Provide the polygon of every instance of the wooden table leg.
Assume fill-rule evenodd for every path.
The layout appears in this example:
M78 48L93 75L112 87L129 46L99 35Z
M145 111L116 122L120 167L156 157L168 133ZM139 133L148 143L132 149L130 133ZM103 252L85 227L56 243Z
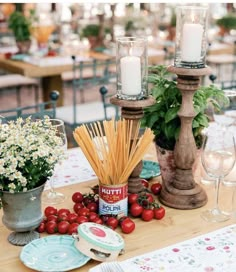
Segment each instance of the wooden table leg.
M52 76L44 77L42 79L42 84L43 96L43 100L44 102L49 100L50 96L50 92L54 90L57 90L60 94L60 95L57 101L57 106L63 106L63 84L62 80L61 75L54 75L56 76Z

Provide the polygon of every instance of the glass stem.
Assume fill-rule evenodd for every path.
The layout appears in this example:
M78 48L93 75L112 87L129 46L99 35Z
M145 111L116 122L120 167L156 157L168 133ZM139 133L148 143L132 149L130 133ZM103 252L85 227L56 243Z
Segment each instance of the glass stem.
M50 191L51 193L55 193L54 186L55 176L53 175L50 180Z
M218 211L219 211L219 188L221 179L219 176L216 180L215 185L215 202L213 210Z
M236 219L236 187L234 187L232 197L232 208L233 218Z

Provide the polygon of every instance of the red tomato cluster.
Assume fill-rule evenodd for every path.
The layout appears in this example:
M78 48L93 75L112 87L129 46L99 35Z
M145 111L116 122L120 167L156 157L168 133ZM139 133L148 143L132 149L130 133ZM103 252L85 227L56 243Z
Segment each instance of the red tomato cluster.
M155 202L152 194L147 192L143 192L138 194L134 193L129 194L128 198L129 210L130 215L134 217L138 217L142 218L142 220L146 221L150 221L154 218L159 220L163 218L165 215L165 211L164 207L160 206L159 203Z
M99 224L103 224L115 230L120 225L122 232L127 233L131 233L135 228L135 223L131 219L127 217L123 217L118 220L117 216L109 215L103 215L99 216L98 211L98 195L94 193L84 194L80 192L75 192L72 196L72 201L74 202L73 209L73 213L68 209L63 208L58 210L54 207L50 206L46 207L44 211L45 218L41 223L37 230L41 233L46 232L49 234L59 233L62 234L69 234L76 233L79 225L85 222L93 222Z
M145 179L141 179L141 182L143 186L148 190L146 191L151 191L154 195L159 195L161 191L162 187L161 183L157 182L152 184L151 183L150 190L149 189L149 182Z
M47 54L48 57L53 57L58 55L56 51L52 50L49 50Z
M46 207L44 211L45 218L37 229L39 233L46 232L50 234L58 233L63 234L69 234L76 233L79 225L85 222L93 222L99 224L103 224L115 230L120 225L122 232L127 234L133 232L135 228L135 223L130 217L126 216L118 219L117 216L111 215L98 215L98 186L95 186L90 189L92 189L93 193L83 194L80 192L76 192L72 195L73 207L73 211L63 208L58 210L54 207L50 206ZM162 219L165 215L165 209L156 202L154 200L154 195L158 195L161 190L161 183L153 183L150 187L150 192L148 188L150 183L142 179L142 181L148 192L143 192L138 194L132 193L128 195L129 214L133 217L139 217L145 221L149 221L153 219Z
M68 234L77 233L78 223L76 220L78 216L74 213L71 213L69 209L67 209L63 208L58 210L54 207L53 206L49 206L45 208L44 213L45 217L43 221L40 224L37 230L41 233L43 232L47 232L49 234L59 233L62 234Z

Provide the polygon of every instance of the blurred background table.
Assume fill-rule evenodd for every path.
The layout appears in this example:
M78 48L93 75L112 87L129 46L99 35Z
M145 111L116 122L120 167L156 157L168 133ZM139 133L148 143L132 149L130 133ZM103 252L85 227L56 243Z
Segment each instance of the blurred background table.
M0 58L0 67L10 72L19 74L30 77L34 77L41 78L42 89L43 93L43 101L47 101L50 93L52 90L56 90L60 92L60 95L57 106L63 106L63 84L61 76L62 73L68 71L72 71L72 59L70 64L65 64L61 63L60 65L55 65L43 66L33 65L29 63L22 61L7 59L2 55ZM111 58L108 56L100 53L94 52L90 52L88 55L89 58L101 60Z

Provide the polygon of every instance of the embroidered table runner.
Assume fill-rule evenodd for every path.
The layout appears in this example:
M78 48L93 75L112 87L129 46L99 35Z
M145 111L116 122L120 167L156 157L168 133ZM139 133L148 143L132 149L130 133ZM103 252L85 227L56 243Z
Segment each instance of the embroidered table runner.
M95 173L94 172L86 158L80 148L71 148L73 149L68 149L67 154L67 158L59 169L57 169L55 176L54 184L55 188L73 184L82 182L95 179L96 177ZM49 189L50 183L50 179L45 186L45 190Z
M124 271L147 272L147 271L154 272L236 272L236 225L231 225L220 229L185 241L142 255L120 262L119 263ZM89 270L89 272L101 272L99 265Z

